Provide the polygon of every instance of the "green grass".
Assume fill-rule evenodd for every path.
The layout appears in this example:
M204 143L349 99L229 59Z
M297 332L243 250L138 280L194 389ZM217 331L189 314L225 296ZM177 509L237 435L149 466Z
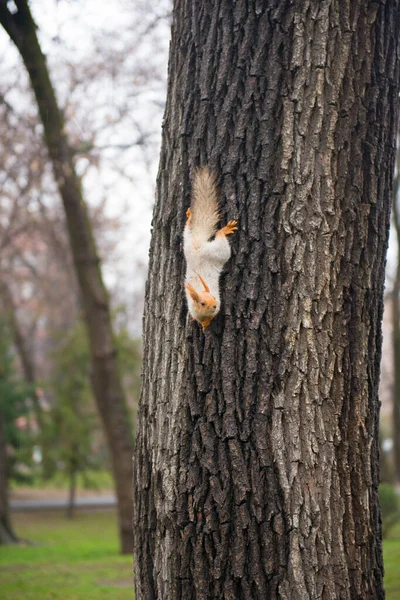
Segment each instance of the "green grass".
M2 600L133 600L132 565L132 556L119 556L115 512L81 512L73 519L67 522L62 513L52 513L38 512L13 514L13 522L18 535L35 542L37 546L18 546L0 547L0 587Z
M400 600L400 522L390 531L388 538L383 543L385 574L384 582L386 593L386 600Z
M0 598L4 600L133 600L132 569L132 557L118 555L118 545L115 513L111 511L105 512L79 512L74 520L67 521L61 512L45 513L46 512L14 513L13 518L15 529L20 536L35 542L37 546L22 546L0 547ZM392 529L389 539L384 541L385 584L387 600L400 600L400 523Z

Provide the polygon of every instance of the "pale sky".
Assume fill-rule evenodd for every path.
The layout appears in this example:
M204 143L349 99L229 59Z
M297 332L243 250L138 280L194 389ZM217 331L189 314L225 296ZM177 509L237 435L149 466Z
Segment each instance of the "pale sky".
M108 2L65 0L35 0L30 6L39 29L39 39L47 59L60 104L64 105L70 93L70 65L83 65L90 70L90 58L96 55L96 48L101 48L97 58L101 62L103 54L120 56L126 70L126 82L120 75L116 78L106 77L98 83L94 77L89 86L76 88L74 101L82 110L82 114L67 115L68 125L77 138L85 140L87 114L94 125L101 126L103 121L111 124L104 133L97 136L97 144L101 146L131 144L140 137L140 132L151 130L150 146L144 155L142 148L134 147L124 150L112 149L102 152L105 158L100 169L90 169L83 180L86 201L94 205L105 196L107 214L121 217L125 225L121 232L117 254L118 259L104 268L107 285L123 284L129 303L129 296L143 285L143 271L139 282L135 266L147 262L154 190L158 164L163 106L165 99L169 36L169 19L159 19L153 27L154 15L166 15L170 3L166 0L155 0L150 14L147 2L130 0L116 0ZM17 52L4 31L0 28L0 76L3 82L11 75L27 79ZM17 104L21 112L32 103L32 97L22 97L11 90L5 98L13 104ZM124 94L130 94L126 104L132 108L131 112L122 123L113 123L118 109L125 101ZM140 73L147 70L155 75L148 88ZM77 162L77 171L82 171L88 164L84 158ZM146 33L151 28L151 36Z

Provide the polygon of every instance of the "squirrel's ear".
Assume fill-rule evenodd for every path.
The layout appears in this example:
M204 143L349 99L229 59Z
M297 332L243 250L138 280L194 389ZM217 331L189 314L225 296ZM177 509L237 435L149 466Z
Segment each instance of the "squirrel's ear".
M204 288L205 292L210 292L210 290L208 286L202 277L198 274L197 275L199 278Z
M187 283L185 283L185 286L189 293L189 294L193 301L198 302L200 301L200 298L198 294L191 284Z

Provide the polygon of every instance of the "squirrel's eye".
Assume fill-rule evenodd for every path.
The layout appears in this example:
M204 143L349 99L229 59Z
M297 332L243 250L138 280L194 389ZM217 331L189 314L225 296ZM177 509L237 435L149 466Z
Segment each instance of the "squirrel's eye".
M204 306L205 306L205 302L201 302L201 305Z

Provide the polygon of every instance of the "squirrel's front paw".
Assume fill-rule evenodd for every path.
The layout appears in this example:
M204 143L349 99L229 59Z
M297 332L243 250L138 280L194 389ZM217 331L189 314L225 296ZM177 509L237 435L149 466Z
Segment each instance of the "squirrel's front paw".
M186 212L186 214L187 220L186 225L190 227L192 224L192 213L190 208L188 208Z

